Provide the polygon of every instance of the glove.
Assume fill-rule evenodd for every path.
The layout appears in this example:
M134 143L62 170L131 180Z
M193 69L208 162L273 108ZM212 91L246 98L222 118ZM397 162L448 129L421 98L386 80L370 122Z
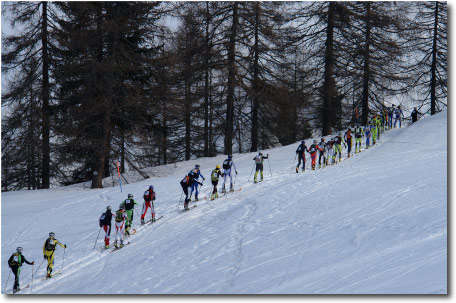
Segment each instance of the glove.
M203 178L203 182L205 179L206 178Z
M48 259L47 255L44 255L44 258L45 260Z
M238 174L237 170L235 173Z
M32 261L31 264L34 265L34 261Z
M64 248L67 248L66 244L65 243Z
M202 185L203 187L203 183L199 183L201 187Z
M269 154L266 155L269 157Z

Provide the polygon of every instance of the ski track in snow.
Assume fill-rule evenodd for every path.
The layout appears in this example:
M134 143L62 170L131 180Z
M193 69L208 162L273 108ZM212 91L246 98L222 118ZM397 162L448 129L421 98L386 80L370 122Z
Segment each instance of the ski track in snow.
M124 185L122 195L117 187L94 190L81 189L76 186L43 191L2 193L2 260L4 264L16 246L22 245L27 259L36 261L35 271L42 259L42 246L50 231L56 232L56 238L68 245L63 265L63 248L56 250L55 272L64 265L63 273L45 281L38 278L45 275L46 264L42 265L34 280L33 293L62 293L115 294L119 293L172 294L383 294L387 293L428 294L446 293L447 236L446 209L446 112L423 120L411 127L387 131L377 144L338 163L314 171L310 169L310 157L306 156L306 171L295 173L295 144L261 151L271 156L264 164L264 181L254 184L252 166L255 153L234 156L239 175L235 178L235 188L243 188L216 200L210 201L211 184L207 181L200 190L200 195L208 198L197 202L198 207L186 212L176 211L177 206L183 207L181 189L178 183L196 162L203 166L202 172L209 181L212 166L223 161L224 157L206 158L154 168L153 172L162 176ZM115 209L130 191L138 202L132 226L138 231L125 239L131 243L117 252L101 251L105 231L100 232L97 247L93 249L98 231L98 218L108 204ZM165 217L153 224L140 225L138 216L142 206L141 195L151 182L157 190L156 213ZM29 284L31 266L24 265L20 285ZM9 269L2 266L2 280L6 281ZM111 244L115 238L115 228L111 232ZM16 207L24 208L24 212L15 212ZM20 294L32 293L30 288Z

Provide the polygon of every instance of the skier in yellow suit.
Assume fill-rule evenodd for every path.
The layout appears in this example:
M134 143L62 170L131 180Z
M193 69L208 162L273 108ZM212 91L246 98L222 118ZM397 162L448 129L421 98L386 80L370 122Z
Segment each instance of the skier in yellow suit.
M54 264L54 252L56 248L56 244L60 245L61 247L66 248L67 246L62 244L56 239L54 237L55 235L52 231L50 234L49 232L49 237L45 242L43 247L43 251L44 259L48 259L47 273L47 277L50 278Z

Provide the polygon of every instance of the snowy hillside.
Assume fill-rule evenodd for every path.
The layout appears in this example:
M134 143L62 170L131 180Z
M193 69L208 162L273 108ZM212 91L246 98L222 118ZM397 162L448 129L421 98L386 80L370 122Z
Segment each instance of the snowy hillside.
M294 170L296 144L269 150L270 162L265 161L264 182L254 184L252 170L254 153L233 156L238 172L235 187L243 189L213 201L205 200L197 202L198 207L186 213L177 210L182 191L178 182L198 162L206 179L200 197L210 194L210 171L223 161L224 157L206 158L170 165L161 170L161 177L125 185L121 194L118 186L92 190L76 186L59 189L2 193L2 293L12 293L12 276L4 290L9 271L7 260L17 246L23 246L25 258L35 261L35 271L43 261L42 248L49 232L54 231L57 239L69 247L64 251L60 246L56 252L55 271L63 268L62 274L45 281L46 264L42 265L35 276L32 288L23 289L20 294L215 294L447 294L447 112L421 120L407 128L390 130L381 139L379 144L341 163L319 170L296 174ZM151 183L157 191L156 213L165 217L152 225L140 228L137 212L133 221L138 233L129 237L130 244L117 252L101 251L104 235L102 231L94 250L95 240L99 231L98 218L109 204L115 209L131 192L140 204L136 209L141 212L142 194ZM21 287L32 281L32 266L24 264L21 275Z

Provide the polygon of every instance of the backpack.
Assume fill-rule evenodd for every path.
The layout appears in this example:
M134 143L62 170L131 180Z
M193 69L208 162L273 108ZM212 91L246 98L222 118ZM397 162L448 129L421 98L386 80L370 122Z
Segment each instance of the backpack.
M45 243L45 250L50 251L55 250L55 245L51 244L50 238L48 238Z
M119 211L116 211L116 216L115 221L118 222L122 222L123 220L123 212L121 210L117 210Z
M223 162L223 167L226 171L227 170L231 168L230 161L231 160L227 159Z
M111 223L112 214L110 212L109 216L107 213L103 213L100 218L99 220L99 224L102 225L110 225Z
M8 264L10 268L20 265L19 264L15 259L16 259L15 257L17 256L18 258L18 254L16 253L14 253L10 258L8 261Z
M255 163L257 164L261 164L262 163L262 159L261 156L257 156L255 159Z
M214 169L211 174L211 180L213 181L217 181L218 179L219 170L218 169Z
M155 197L154 192L150 192L148 189L144 194L144 200L146 201L150 201L155 199Z

